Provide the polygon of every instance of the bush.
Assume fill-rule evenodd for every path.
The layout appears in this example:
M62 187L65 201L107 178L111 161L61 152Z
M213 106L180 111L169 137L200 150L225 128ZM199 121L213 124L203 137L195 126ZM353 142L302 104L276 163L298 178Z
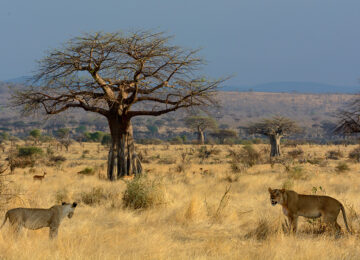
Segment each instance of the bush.
M158 145L163 143L163 141L159 139L153 138L155 139L141 139L137 142L140 144L149 145Z
M229 155L231 159L231 167L234 172L237 171L237 168L241 169L243 167L237 166L237 164L241 164L245 167L251 167L258 163L260 161L261 157L260 153L255 149L254 149L252 145L244 145L240 151L241 152L232 151L234 150L229 150Z
M304 154L304 151L300 148L296 148L298 149L294 149L288 152L288 154L291 158L295 159L298 158Z
M15 168L19 168L34 167L36 162L36 161L34 158L30 157L14 157L10 156L8 159L11 171L12 173Z
M122 200L124 204L124 207L134 209L144 209L152 207L156 205L162 204L164 201L164 193L162 189L162 186L160 182L155 180L150 180L145 176L141 176L143 177L138 177L133 180L126 183L126 189L123 195Z
M356 162L360 162L360 147L358 147L356 148L351 151L350 152L348 156L349 158L358 161Z
M181 138L183 137L177 136L172 138L168 141L172 144L183 144L184 142L185 141Z
M67 189L61 189L63 190L58 190L55 195L55 202L59 204L63 202L69 201L69 191L68 193Z
M63 156L59 155L57 156L52 156L48 159L52 162L57 163L61 163L66 161L66 158Z
M257 150L254 149L252 145L245 145L242 149L240 153L240 157L242 162L245 166L251 167L258 163L260 160L261 155L260 154Z
M65 163L66 159L65 157L60 155L56 156L52 155L53 156L49 156L49 158L47 162L45 164L48 166L60 166L64 161Z
M220 154L221 150L214 147L215 148L209 148L206 146L201 146L198 150L198 156L201 160L202 163L205 159L207 159L212 155L216 155Z
M102 139L101 142L102 145L106 146L110 146L112 142L112 139L110 134L105 134Z
M21 157L39 156L43 155L43 150L41 148L32 146L29 146L25 147L20 147L18 151L18 156Z
M82 192L80 195L81 201L86 204L89 205L99 205L102 201L106 201L110 196L110 194L105 193L102 187L94 187L88 192Z
M78 172L78 174L87 175L94 175L95 172L93 168L87 167L86 168Z
M343 153L339 150L330 150L332 151L328 151L326 155L326 157L327 159L338 160L343 157Z
M337 163L339 164L335 167L337 172L340 173L345 172L350 170L349 166L344 162L339 162L341 163Z

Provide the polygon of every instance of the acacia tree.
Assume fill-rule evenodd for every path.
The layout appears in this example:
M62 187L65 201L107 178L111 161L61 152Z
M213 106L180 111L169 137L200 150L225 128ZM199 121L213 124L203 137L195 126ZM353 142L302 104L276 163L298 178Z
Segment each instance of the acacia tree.
M280 146L280 141L282 137L299 132L300 129L295 122L290 119L283 117L279 116L275 116L268 119L264 119L258 122L252 124L248 126L248 132L251 134L259 134L267 136L269 138L271 147L270 156L273 157L281 155Z
M35 144L37 144L38 143L41 136L41 130L39 129L34 129L29 132L29 137L30 135L33 139Z
M343 110L339 111L338 115L337 115L339 119L338 123L336 127L333 127L332 132L338 133L349 134L355 134L360 133L360 95L356 95L355 97Z
M39 69L35 77L36 83L26 90L20 91L13 94L13 103L22 107L24 112L43 110L50 115L57 114L72 108L77 108L96 113L106 117L110 129L112 144L111 142L108 158L108 177L111 181L116 179L115 168L119 177L141 172L141 165L135 152L131 119L137 116L157 116L187 107L209 105L214 104L213 95L222 80L207 80L196 73L204 62L197 55L197 50L186 50L170 43L170 38L162 33L141 31L126 34L120 33L97 33L85 34L70 40L60 49L55 49L39 62Z
M220 129L212 133L210 133L211 136L215 138L219 139L220 143L220 144L224 144L226 139L232 138L236 138L237 136L237 135L236 131L229 129Z
M198 143L200 144L204 144L204 131L207 129L215 129L217 128L217 124L215 120L211 117L204 116L198 115L194 115L196 116L190 116L185 118L185 125L189 128L194 130L197 131Z

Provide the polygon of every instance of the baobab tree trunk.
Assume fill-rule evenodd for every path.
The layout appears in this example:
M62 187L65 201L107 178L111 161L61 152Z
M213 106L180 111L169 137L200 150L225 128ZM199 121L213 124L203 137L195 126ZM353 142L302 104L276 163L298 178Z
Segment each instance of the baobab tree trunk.
M204 144L204 133L202 129L198 128L198 134L197 132L198 136L198 143L202 145Z
M270 156L272 157L276 157L281 155L280 148L280 142L281 136L279 135L270 135L269 138L270 139L271 151Z
M108 179L112 181L121 177L130 175L135 174L141 174L142 170L141 162L136 154L133 136L133 131L132 126L130 120L124 121L125 120L119 121L117 117L116 119L109 119L109 123L112 141L110 146L108 158L108 166L107 173Z

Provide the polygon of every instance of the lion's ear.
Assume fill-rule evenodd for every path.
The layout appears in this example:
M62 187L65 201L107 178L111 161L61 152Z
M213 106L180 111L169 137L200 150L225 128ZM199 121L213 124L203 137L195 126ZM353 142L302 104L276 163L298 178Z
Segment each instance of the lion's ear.
M269 186L268 190L270 194L272 191L272 190Z
M282 191L280 192L285 193L285 189L284 188L280 190Z

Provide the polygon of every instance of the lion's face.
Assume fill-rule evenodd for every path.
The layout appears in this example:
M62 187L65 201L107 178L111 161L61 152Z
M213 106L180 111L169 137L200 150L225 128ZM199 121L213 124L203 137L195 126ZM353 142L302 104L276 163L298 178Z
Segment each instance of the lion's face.
M75 207L76 209L77 204L76 202L72 203L73 204L63 202L62 204L64 211L65 209L65 214L66 214L68 218L72 218L72 217L74 213Z
M283 204L285 202L284 200L284 196L285 190L283 189L281 190L277 189L273 189L269 188L268 190L270 194L270 197L271 205L274 206L279 203L279 204Z

